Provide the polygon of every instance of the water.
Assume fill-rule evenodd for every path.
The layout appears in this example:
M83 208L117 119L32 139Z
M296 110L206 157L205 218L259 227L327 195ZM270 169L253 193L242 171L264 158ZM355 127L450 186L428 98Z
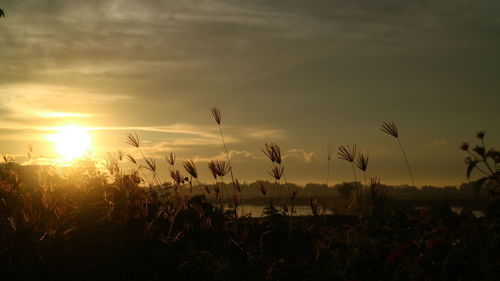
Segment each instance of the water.
M263 217L262 213L266 205L261 205L243 204L238 207L238 214L250 214L251 217ZM310 205L299 205L295 207L296 215L301 216L308 216L312 215L312 211ZM477 218L481 218L485 216L484 212L477 210L472 210L472 215ZM452 212L457 214L461 214L464 208L461 207L455 206L451 208ZM329 215L334 214L328 207L325 211L325 214ZM422 207L416 207L417 209Z
M472 210L472 215L476 218L480 218L485 217L485 213L481 211L477 210ZM463 210L463 208L461 207L451 207L451 209L454 213L459 214L461 214Z
M241 214L251 214L251 217L260 217L264 216L262 215L263 209L267 206L265 205L259 205L243 204L238 207L238 213ZM305 216L312 215L312 211L310 206L308 205L298 205L300 206L295 206L294 209L296 211L295 215L301 216ZM326 208L325 213L326 215L332 214L332 211ZM323 214L321 208L319 213ZM278 208L277 205L276 208Z

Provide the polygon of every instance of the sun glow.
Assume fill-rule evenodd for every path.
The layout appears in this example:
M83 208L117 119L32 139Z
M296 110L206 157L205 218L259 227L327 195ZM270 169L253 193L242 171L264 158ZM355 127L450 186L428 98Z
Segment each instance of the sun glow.
M58 132L49 136L49 140L53 142L56 150L59 155L67 160L73 160L81 157L87 154L91 150L92 144L92 138L89 133L87 128L80 126L67 126L63 127L60 127Z

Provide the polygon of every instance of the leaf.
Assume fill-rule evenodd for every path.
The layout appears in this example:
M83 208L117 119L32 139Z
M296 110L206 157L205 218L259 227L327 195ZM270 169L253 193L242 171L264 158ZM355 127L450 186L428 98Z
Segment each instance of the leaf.
M469 181L470 179L470 175L471 173L474 169L479 161L477 160L473 160L468 163L467 172L467 177Z
M473 150L475 152L479 155L484 158L485 156L485 148L480 146L476 146Z
M479 196L481 189L489 178L488 177L484 177L474 182L473 187L474 192L476 196Z

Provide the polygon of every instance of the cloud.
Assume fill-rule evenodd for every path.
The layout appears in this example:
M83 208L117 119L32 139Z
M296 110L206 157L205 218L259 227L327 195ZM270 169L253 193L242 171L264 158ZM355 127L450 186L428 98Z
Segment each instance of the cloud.
M296 148L296 149L287 150L284 155L283 157L284 159L289 158L295 158L304 161L305 163L309 163L313 160L314 152L312 152L314 151L308 152L303 149Z
M77 118L85 118L93 116L91 114L74 112L38 112L39 116L43 118L66 118L70 117Z
M58 86L43 84L15 84L0 85L0 98L2 101L0 104L1 114L4 119L22 120L37 119L40 117L47 118L55 118L57 117L88 118L96 115L88 112L74 112L60 111L57 109L81 109L82 105L91 110L92 105L104 103L112 103L117 101L129 99L129 97L122 95L112 95L69 87Z
M244 160L247 159L258 159L254 154L245 150L230 150L229 153L231 162L232 161L239 162ZM193 158L195 161L202 162L208 162L214 160L218 160L227 161L227 157L225 153L223 152L220 153L216 155L207 157L201 156L196 156Z
M283 129L276 129L256 128L248 128L250 129L245 129L246 133L244 134L248 137L261 140L273 140L282 139L286 138L287 134L285 130Z

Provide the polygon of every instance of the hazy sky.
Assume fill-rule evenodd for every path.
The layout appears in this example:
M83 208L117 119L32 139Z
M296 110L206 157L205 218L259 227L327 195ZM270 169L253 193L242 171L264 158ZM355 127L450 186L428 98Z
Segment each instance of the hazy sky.
M193 158L198 161L203 180L210 181L205 161L221 156L222 149L216 124L210 113L211 106L221 107L222 124L233 160L235 175L243 180L270 179L265 171L270 167L260 150L266 142L277 141L286 157L284 161L288 180L299 183L326 181L326 145L357 144L370 155L369 176L380 176L385 183L398 184L409 183L409 178L396 140L380 131L381 120L394 120L398 124L402 141L414 171L416 184L455 184L465 181L464 153L456 148L463 141L474 141L475 132L480 129L487 130L487 143L494 145L500 142L500 2L496 0L405 0L260 0L135 1L105 0L78 1L74 0L0 1L5 17L0 19L0 152L20 156L25 155L27 144L33 144L35 157L53 157L53 148L47 137L57 126L76 124L91 127L98 155L119 149L130 150L125 143L125 134L135 129L144 142L148 156L157 157L166 152L175 152L179 159ZM336 157L332 163L332 182L353 180L350 165Z

